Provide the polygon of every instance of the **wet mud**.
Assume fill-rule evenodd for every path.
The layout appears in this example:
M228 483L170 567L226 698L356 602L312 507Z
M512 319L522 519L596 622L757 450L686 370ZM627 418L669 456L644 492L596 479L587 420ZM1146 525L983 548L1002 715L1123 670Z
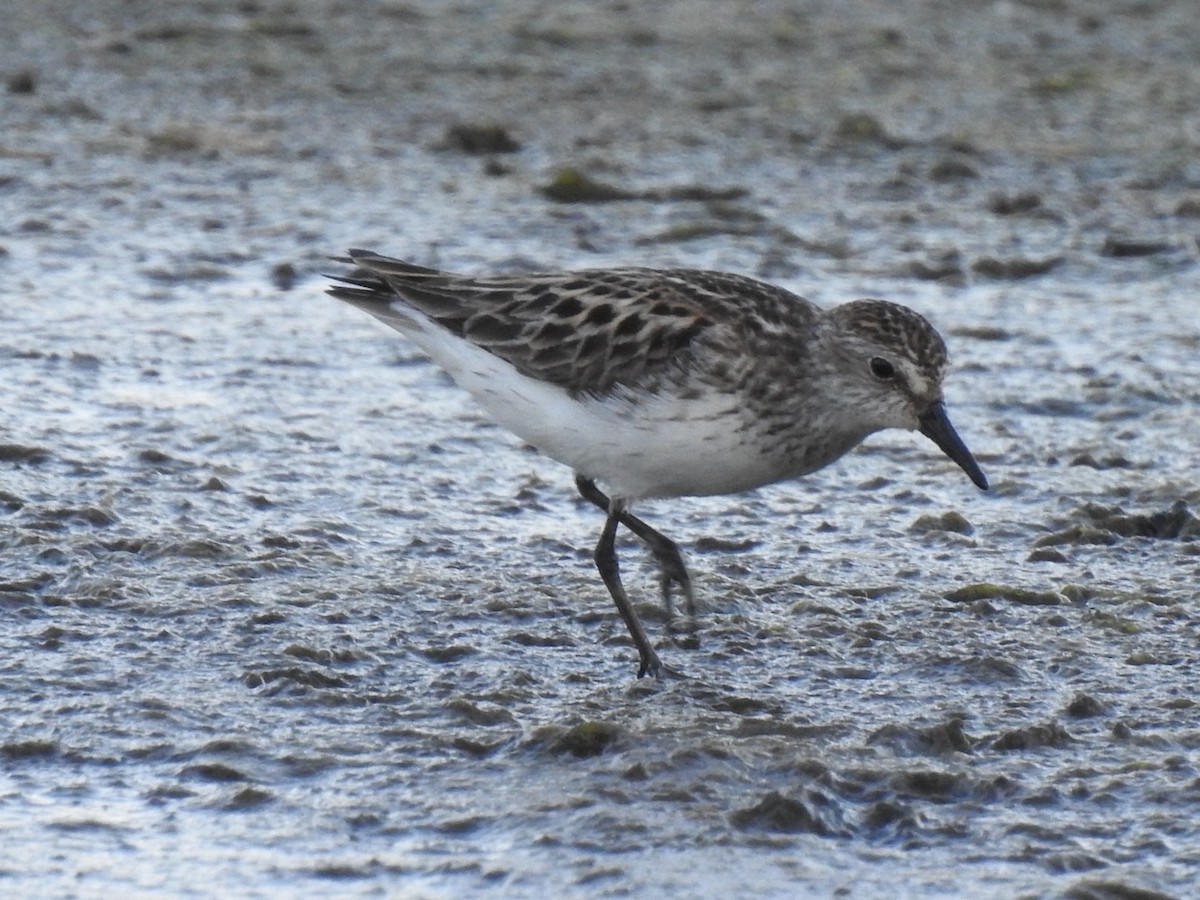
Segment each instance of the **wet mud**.
M1200 39L1191 2L557 3L119 2L8 4L0 28L0 370L0 889L13 896L801 896L1188 897L1200 875L1197 660L1200 211ZM637 681L635 653L590 560L602 522L562 469L500 431L400 337L322 295L331 257L355 245L467 272L636 264L714 267L762 276L827 305L877 295L916 307L945 333L953 359L947 404L994 487L982 495L920 435L884 434L822 473L743 496L645 503L638 513L681 543L701 604L694 642L659 609L654 562L631 540L620 545L628 585L664 660L684 677Z

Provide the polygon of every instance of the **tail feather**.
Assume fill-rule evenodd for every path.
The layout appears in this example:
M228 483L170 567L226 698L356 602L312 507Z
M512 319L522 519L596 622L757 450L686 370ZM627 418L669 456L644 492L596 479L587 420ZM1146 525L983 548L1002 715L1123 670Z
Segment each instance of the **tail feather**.
M337 283L328 289L327 294L358 307L394 325L395 320L411 324L415 316L422 315L436 321L456 334L462 334L462 323L473 313L468 297L451 283L457 276L435 269L421 266L361 249L351 249L348 256L337 260L357 267L348 274L327 276Z
M349 249L349 258L345 261L375 273L382 277L392 276L408 278L413 277L446 277L448 273L435 269L421 266L390 257L384 256L371 251L359 249Z

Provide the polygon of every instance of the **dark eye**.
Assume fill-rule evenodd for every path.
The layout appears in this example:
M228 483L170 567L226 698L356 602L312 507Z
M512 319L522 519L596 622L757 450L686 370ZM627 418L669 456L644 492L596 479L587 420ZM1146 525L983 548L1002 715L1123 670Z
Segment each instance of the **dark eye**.
M890 380L894 378L896 374L895 369L892 363L886 359L881 357L873 357L869 363L872 374L881 380Z

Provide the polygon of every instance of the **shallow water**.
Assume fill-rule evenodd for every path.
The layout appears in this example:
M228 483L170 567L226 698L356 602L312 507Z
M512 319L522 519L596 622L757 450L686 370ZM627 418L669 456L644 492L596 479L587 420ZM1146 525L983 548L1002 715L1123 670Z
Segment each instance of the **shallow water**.
M0 889L13 896L598 895L895 896L1187 896L1200 871L1196 597L1199 569L1195 435L1200 432L1196 135L1197 39L1184 1L1131 15L1119 4L985 5L951 34L936 2L900 19L889 4L747 4L735 22L696 1L641 8L563 4L536 15L520 4L386 4L376 19L315 0L289 6L94 3L8 10L0 160L0 366L0 724ZM956 363L948 388L952 417L994 485L983 495L918 435L882 435L823 473L744 496L644 504L641 513L684 547L701 597L700 649L661 649L686 678L637 682L634 650L590 561L601 518L573 494L570 473L508 437L396 335L322 295L329 255L358 244L463 271L635 263L713 266L762 275L826 304L877 294L921 309L946 334ZM742 187L740 200L555 204L537 190L568 164L630 191ZM444 145L449 124L498 121L524 145L519 152L479 158ZM630 541L621 559L652 635L667 641L652 563Z

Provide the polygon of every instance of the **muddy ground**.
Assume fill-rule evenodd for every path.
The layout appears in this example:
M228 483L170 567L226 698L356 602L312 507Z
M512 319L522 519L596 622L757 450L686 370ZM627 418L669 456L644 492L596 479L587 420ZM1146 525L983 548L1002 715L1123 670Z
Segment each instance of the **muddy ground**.
M0 26L0 611L0 891L13 896L707 896L1188 897L1200 875L1198 651L1200 349L1200 34L1191 0L976 2L234 2L4 2ZM641 514L682 543L700 593L699 649L673 646L657 606L654 566L631 542L622 546L627 581L666 661L688 677L638 682L635 655L590 560L601 521L573 492L570 474L493 426L403 339L322 295L329 258L354 245L471 273L624 264L709 266L763 276L827 305L877 295L917 307L945 333L956 365L947 385L952 415L994 485L983 495L919 436L884 435L817 475L743 496L647 503Z

